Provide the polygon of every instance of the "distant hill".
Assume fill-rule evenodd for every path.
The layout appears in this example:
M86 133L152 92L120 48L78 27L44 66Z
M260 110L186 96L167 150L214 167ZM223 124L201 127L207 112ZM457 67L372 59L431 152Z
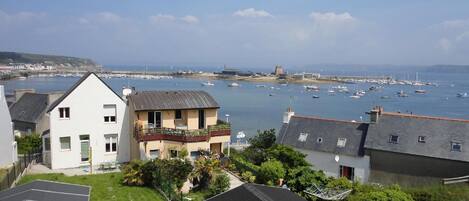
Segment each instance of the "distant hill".
M451 73L469 73L469 65L433 65L435 66L426 67L426 71L428 72L432 72Z
M27 53L9 52L0 52L0 64L18 63L41 64L60 66L64 68L96 68L100 66L90 59L73 57L65 56L50 55L34 54Z

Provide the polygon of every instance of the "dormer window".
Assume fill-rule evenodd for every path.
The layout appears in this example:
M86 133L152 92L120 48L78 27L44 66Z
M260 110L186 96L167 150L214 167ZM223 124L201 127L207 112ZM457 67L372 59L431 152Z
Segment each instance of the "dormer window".
M63 108L59 108L59 118L62 119L69 119L70 117L70 108L68 107L61 107Z
M347 139L345 138L338 138L337 145L337 147L345 147Z
M458 142L451 142L451 151L460 152L462 151L462 143Z
M398 144L399 142L399 136L397 135L390 135L389 139L389 143Z
M426 136L418 136L418 142L421 143L425 143L426 141Z
M317 139L317 143L322 143L323 142L323 138L322 137L318 137Z
M300 133L299 138L298 136L298 141L303 142L305 142L306 141L309 134L307 133Z

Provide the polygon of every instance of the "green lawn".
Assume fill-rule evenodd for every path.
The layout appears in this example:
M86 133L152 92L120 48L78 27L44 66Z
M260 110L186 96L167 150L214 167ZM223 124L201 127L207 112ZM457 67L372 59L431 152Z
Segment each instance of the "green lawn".
M71 183L91 186L92 189L91 194L91 200L94 201L108 200L119 201L161 201L165 200L157 191L150 188L142 187L134 187L126 186L121 184L122 177L122 173L109 173L107 174L101 174L81 176L73 176L69 177L62 174L43 174L27 175L23 177L19 183L22 184L30 182L38 179Z

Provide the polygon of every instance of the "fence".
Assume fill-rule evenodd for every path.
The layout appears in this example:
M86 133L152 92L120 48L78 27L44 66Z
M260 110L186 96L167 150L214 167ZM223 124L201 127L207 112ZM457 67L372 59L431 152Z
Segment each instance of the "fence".
M14 184L19 180L23 174L26 168L28 168L31 163L38 163L42 162L42 156L41 152L42 148L40 147L36 149L34 149L34 150L22 155L18 155L18 160L17 162L13 164L13 166L7 169L3 177L0 175L0 191L3 190L10 188Z

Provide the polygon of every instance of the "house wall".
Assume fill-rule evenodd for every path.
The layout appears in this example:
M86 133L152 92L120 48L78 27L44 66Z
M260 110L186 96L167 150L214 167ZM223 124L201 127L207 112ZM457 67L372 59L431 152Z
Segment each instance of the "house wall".
M306 160L313 165L313 169L325 171L323 172L328 176L339 177L340 165L344 166L353 167L355 176L354 181L367 182L369 177L370 169L370 159L368 156L358 157L343 155L339 155L339 162L335 161L335 154L331 153L322 152L300 149L296 149L305 154L307 154Z
M367 149L365 154L370 156L372 173L370 179L375 182L387 183L386 173L397 179L399 175L401 182L406 182L406 180L416 180L419 176L423 181L428 180L426 177L430 177L443 178L464 176L469 174L469 162L464 162L448 160L405 154Z
M92 148L92 159L93 165L97 165L101 163L110 161L125 162L129 161L130 157L129 144L129 131L128 124L123 122L128 122L128 114L126 108L126 104L98 78L93 73L84 81L56 107L50 113L50 131L51 153L51 165L52 169L71 168L90 164L81 162L81 147L79 135L90 135L90 145ZM105 153L105 134L118 134L118 146L117 153ZM116 104L116 123L105 123L103 105L106 104ZM59 138L67 136L71 136L71 149L67 151L61 150ZM59 119L59 107L70 107L70 119Z
M0 84L0 154L0 167L4 167L12 165L13 163L17 161L17 152L16 141L14 140L13 127L11 118L9 110L7 104L4 91L4 87Z

